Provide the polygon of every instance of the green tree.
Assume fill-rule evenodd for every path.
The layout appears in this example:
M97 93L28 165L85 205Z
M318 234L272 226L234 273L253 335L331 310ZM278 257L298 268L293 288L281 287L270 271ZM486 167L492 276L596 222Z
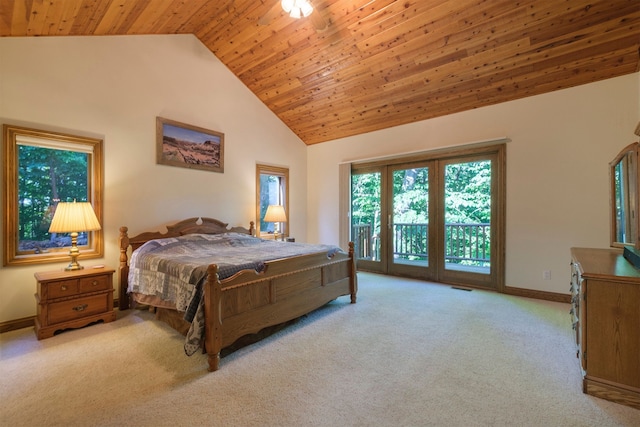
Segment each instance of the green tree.
M477 162L459 163L447 165L445 169L445 222L450 223L490 223L491 205L491 161L479 161Z
M371 224L378 234L379 232L380 200L381 174L377 172L354 175L352 177L352 224Z
M20 250L30 249L34 241L36 246L48 246L44 242L51 238L48 229L58 201L88 201L88 155L84 153L24 145L20 145L18 152L18 196L19 232Z
M393 175L394 201L394 221L398 223L428 223L429 168L421 168L407 169L394 171Z

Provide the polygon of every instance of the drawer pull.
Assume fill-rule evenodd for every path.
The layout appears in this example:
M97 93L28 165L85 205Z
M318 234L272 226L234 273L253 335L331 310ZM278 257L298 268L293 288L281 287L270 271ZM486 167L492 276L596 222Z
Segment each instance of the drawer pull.
M61 291L66 291L68 289L66 285L61 285L60 288Z
M98 285L98 281L97 280L93 280L92 282L92 286L94 286Z
M74 309L72 310L79 312L84 311L88 306L88 304L82 304L72 308Z

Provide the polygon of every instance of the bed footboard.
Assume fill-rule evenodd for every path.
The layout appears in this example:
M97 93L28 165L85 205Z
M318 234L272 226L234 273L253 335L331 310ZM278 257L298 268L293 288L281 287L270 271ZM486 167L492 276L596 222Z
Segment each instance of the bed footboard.
M209 371L216 371L219 367L221 350L245 335L255 333L266 327L276 325L302 316L341 296L350 295L350 303L356 303L357 282L353 243L349 243L349 254L337 253L331 259L324 254L308 255L267 262L264 272L244 271L220 282L216 265L210 265L208 269L208 280L205 288L204 297L206 326L205 331L205 346L208 356Z

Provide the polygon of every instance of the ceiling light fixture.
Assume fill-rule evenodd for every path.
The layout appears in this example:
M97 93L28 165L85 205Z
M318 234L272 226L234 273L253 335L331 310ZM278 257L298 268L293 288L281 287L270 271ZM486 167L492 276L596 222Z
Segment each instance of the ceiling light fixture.
M281 5L284 11L288 13L292 18L298 19L302 17L307 17L313 12L313 8L309 1L310 0L281 0Z

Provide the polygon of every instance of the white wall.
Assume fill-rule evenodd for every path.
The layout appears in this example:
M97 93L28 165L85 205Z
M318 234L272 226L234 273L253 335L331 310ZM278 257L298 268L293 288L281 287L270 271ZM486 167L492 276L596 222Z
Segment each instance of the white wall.
M164 225L192 216L208 216L247 227L255 215L255 164L261 163L290 167L291 234L302 237L306 229L306 146L272 113L207 49L193 35L142 36L31 38L0 38L0 122L103 138L105 154L104 220L105 258L80 261L85 265L103 263L115 268L118 264L118 228L127 225L131 234L153 229L164 231ZM155 161L155 121L156 115L225 133L225 173L221 174L159 165ZM31 267L1 267L0 272L0 322L28 317L36 314L34 271L61 269L67 264L43 264Z
M569 250L571 246L609 247L609 162L625 146L639 139L633 133L640 117L640 72L591 84L384 130L310 146L308 152L308 240L338 243L338 166L340 162L439 148L506 136L512 140L507 146L506 285L565 294L569 293ZM542 270L551 270L551 280L542 280Z

